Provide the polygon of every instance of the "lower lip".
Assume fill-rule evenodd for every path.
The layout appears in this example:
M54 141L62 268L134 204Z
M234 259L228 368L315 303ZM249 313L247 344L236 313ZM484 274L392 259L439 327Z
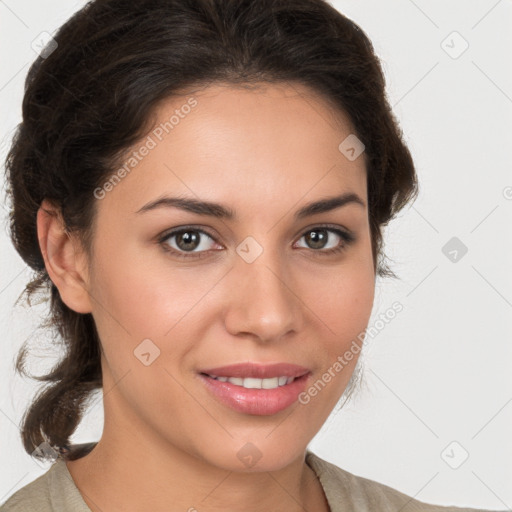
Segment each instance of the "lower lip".
M295 379L289 384L272 389L249 389L227 382L222 382L212 378L204 374L199 375L209 391L224 404L238 412L255 415L270 415L275 414L291 406L297 399L299 394L304 391L309 373Z

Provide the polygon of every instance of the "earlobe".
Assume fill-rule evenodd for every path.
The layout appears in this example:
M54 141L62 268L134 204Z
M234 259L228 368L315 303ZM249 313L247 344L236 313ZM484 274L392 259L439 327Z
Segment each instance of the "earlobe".
M92 312L90 297L88 291L88 277L85 256L82 252L78 250L79 245L72 235L67 231L59 208L46 199L42 203L37 214L37 231L40 248L45 262L45 266L50 278L58 289L62 300L69 308L79 313L88 313Z

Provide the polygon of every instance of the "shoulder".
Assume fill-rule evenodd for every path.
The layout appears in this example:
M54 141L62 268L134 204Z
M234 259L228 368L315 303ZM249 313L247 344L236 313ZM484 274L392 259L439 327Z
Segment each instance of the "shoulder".
M49 473L54 470L55 464L48 471L20 489L7 499L7 501L0 506L0 512L49 512L53 511L48 483L49 479Z
M46 472L11 495L0 507L0 512L56 512L72 510L78 512L90 512L69 473L64 459L59 457ZM73 458L81 456L91 449L97 443L84 443L71 446L71 453Z
M476 512L482 509L475 509L428 504L417 500L386 485L351 473L339 467L320 458L311 451L306 450L306 463L311 467L318 477L322 486L332 512L343 512L347 510L355 510L363 512L370 511L388 512L400 510L402 512L463 512Z

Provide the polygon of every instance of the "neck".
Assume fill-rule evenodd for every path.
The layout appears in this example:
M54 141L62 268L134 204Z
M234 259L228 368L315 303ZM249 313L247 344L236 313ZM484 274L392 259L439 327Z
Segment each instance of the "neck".
M249 512L276 510L299 511L308 510L329 511L321 485L312 469L305 462L305 449L288 465L272 471L232 471L212 465L198 454L181 449L156 434L134 418L130 418L123 413L115 418L123 418L122 425L106 414L103 436L90 453L79 459L67 463L68 469L89 508L94 512L109 510L138 510L194 512L204 510L213 512L229 510L243 510Z

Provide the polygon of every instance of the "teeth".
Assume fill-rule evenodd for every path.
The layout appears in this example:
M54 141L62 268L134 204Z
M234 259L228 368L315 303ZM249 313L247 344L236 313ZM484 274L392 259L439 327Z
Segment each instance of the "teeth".
M228 382L249 389L272 389L289 384L296 378L293 377L288 377L284 376L278 377L261 379L257 378L222 377L218 377L214 375L209 375L210 377L223 382Z

